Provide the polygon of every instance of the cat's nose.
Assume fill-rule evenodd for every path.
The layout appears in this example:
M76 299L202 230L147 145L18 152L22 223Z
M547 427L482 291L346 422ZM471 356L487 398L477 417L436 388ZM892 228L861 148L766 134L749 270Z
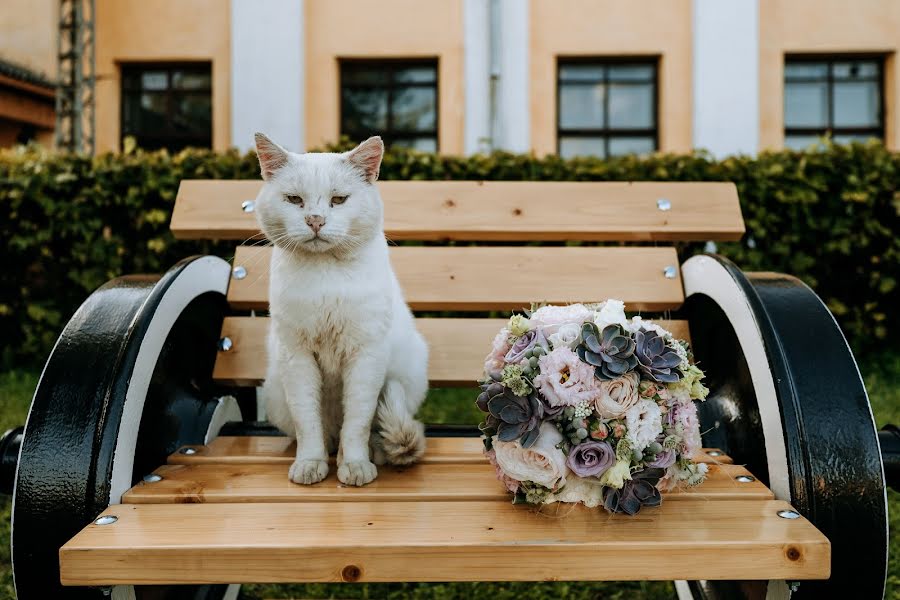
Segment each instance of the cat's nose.
M320 215L308 215L305 220L309 227L317 234L324 225L325 223L325 218Z

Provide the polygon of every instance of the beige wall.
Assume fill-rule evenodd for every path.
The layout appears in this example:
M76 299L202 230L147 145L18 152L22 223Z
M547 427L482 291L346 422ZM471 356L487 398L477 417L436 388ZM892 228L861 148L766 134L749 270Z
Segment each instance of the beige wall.
M57 41L58 0L3 0L0 4L0 57L28 68L51 79L55 79L57 71L56 61Z
M98 151L118 150L120 143L120 63L133 61L156 62L207 60L212 62L213 148L223 150L230 146L230 3L226 0L96 0L96 67L98 79L96 89L96 146Z
M681 152L690 150L692 133L691 116L691 59L692 35L691 0L632 0L625 2L618 0L531 0L531 92L531 125L532 147L535 153L542 155L556 152L556 57L593 56L659 56L659 148L664 151Z
M464 117L462 0L306 0L305 28L306 44L306 147L316 147L338 140L340 103L338 58L395 58L438 57L439 114L438 119L440 153L461 154L463 150Z
M794 53L882 53L886 55L885 68L885 87L886 145L894 150L900 148L900 128L897 121L900 110L900 68L895 53L900 45L900 0L760 0L760 148L782 148L784 139L783 105L784 55Z

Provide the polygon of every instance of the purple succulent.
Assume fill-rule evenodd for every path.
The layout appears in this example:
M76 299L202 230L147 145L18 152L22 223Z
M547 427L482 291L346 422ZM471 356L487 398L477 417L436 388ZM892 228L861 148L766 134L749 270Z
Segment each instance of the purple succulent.
M550 347L543 333L540 329L532 329L517 339L504 358L508 363L517 364L521 362L525 357L526 352L533 349L535 346Z
M488 414L480 428L486 436L497 435L500 441L508 442L519 440L523 448L530 447L538 440L539 427L544 416L543 405L539 399L537 393L533 392L526 396L518 396L500 382L493 382L483 386L483 390L476 400L477 407Z
M625 482L621 490L609 487L604 490L604 506L610 513L624 513L630 515L637 514L643 506L658 506L661 502L661 495L656 486L665 473L664 469L656 468L646 468L632 474L632 479Z
M635 356L635 342L621 326L613 324L607 326L600 332L594 323L585 323L582 327L582 341L576 348L576 352L581 360L595 368L595 376L599 379L610 380L615 379L633 370L638 364L638 360Z
M665 344L665 340L657 332L641 329L634 334L636 345L635 355L638 362L638 369L647 377L657 382L666 383L674 383L680 380L682 375L677 367L681 364L681 359L677 353Z
M569 468L580 477L600 476L615 463L615 453L610 444L604 442L588 441L572 447L566 461Z

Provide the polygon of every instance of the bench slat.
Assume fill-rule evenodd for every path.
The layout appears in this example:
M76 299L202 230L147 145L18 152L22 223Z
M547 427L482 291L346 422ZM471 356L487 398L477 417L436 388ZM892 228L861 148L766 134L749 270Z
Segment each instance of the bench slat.
M61 582L65 585L103 586L121 584L192 584L248 582L417 581L537 581L563 578L572 580L823 579L830 575L830 542L805 519L779 519L777 511L790 508L786 502L770 500L712 502L701 498L664 503L659 508L643 510L638 517L611 515L600 509L544 507L544 514L505 502L373 502L276 504L116 505L103 512L119 519L111 525L90 524L60 549Z
M577 302L594 302L610 298L622 299L630 310L663 310L679 308L684 299L678 259L673 247L391 247L391 261L407 300L413 310L517 310L528 307L534 301L562 304ZM245 268L247 274L240 279L232 278L228 291L228 301L233 307L243 309L264 309L268 307L270 247L237 247L234 264ZM552 281L552 285L543 288L554 296L537 299L535 281ZM666 278L663 271L668 267L674 267L674 278Z
M490 348L491 341L506 322L502 319L432 318L419 318L416 325L429 344L429 378L434 387L472 386L483 376L484 359ZM267 355L265 339L269 325L269 319L264 317L225 317L221 335L229 337L234 343L229 351L218 353L212 377L216 382L229 385L248 386L260 385L265 378ZM688 322L680 320L669 321L658 322L679 338L689 339Z
M449 181L385 181L378 183L385 205L385 227L388 237L397 240L465 240L498 241L557 240L611 241L738 240L745 232L735 185L724 182L513 182ZM242 211L242 203L256 198L262 181L183 180L180 185L171 224L172 233L179 239L247 239L259 233L254 214ZM658 210L659 199L667 199L672 207L666 211Z
M190 446L197 452L193 454L173 453L168 457L168 464L192 465L197 464L270 464L291 465L295 455L295 440L281 436L220 436L205 446ZM421 460L421 464L452 463L463 464L467 463L480 464L487 460L482 453L483 443L479 437L429 437L427 443L426 452ZM700 462L726 464L732 464L732 459L717 449L705 449L694 459ZM720 452L719 456L709 456L710 451Z

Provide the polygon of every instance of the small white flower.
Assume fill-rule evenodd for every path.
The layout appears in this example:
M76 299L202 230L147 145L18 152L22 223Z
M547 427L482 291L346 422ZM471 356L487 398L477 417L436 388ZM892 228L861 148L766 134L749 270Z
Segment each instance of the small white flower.
M641 452L662 433L662 413L656 402L649 400L643 399L626 412L625 417L627 431L626 438L630 443L632 449Z
M667 341L673 339L672 333L653 322L644 321L641 316L634 316L625 327L628 332L633 333L643 328L645 331L654 331Z
M624 306L624 302L614 299L610 299L605 302L600 310L596 313L594 321L600 331L608 325L615 324L627 327L628 321L625 315Z
M593 409L589 401L583 401L575 406L574 415L575 418L585 418L591 415Z

